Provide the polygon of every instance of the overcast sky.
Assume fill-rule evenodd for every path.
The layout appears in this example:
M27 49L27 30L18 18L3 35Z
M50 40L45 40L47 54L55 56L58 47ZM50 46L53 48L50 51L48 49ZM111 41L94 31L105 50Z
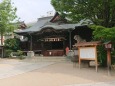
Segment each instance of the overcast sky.
M55 12L53 7L50 3L51 0L13 0L11 1L15 3L14 4L17 9L17 16L21 18L20 20L23 21L25 21L25 23L29 23L35 21L37 21L37 18L39 18L43 16L47 16L47 12L48 12L52 11L54 15Z

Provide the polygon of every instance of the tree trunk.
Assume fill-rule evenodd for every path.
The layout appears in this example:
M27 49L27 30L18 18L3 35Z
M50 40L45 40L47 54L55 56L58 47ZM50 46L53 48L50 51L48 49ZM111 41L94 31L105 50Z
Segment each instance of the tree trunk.
M105 27L109 27L109 23L110 15L110 7L109 2L110 1L106 0L104 2L104 25Z

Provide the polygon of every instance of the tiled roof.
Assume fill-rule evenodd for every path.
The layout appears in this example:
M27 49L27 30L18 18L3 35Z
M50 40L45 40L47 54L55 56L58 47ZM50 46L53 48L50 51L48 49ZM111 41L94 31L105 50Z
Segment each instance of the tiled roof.
M48 16L50 17L46 17L40 18L38 19L37 23L36 23L31 27L23 30L17 31L15 31L15 33L20 34L27 34L31 33L38 32L46 28L52 28L56 30L64 30L71 29L75 29L75 27L79 26L83 26L87 24L83 24L84 20L83 19L80 23L72 24L66 24L59 22L54 22L56 23L51 22L51 21L53 17L54 16Z
M49 17L39 18L37 22L38 23L36 23L31 27L23 30L17 31L14 32L19 34L22 33L27 33L31 32L29 33L34 32L41 30L42 25L43 26L48 22L49 22L52 17L51 16Z

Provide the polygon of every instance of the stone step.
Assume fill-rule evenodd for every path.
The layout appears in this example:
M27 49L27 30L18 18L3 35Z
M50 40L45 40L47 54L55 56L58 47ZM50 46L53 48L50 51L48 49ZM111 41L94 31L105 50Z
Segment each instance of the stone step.
M36 61L34 62L41 61L46 61L57 62L64 61L68 61L68 59L67 58L62 56L63 57L56 56L58 57L51 56L53 57L49 56L51 57L38 56L34 56L36 57L27 58L23 61L33 61L31 62Z

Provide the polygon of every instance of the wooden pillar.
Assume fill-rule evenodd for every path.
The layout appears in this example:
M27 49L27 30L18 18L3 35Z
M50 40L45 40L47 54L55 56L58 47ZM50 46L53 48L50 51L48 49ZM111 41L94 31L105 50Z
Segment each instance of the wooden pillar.
M107 65L108 75L110 75L111 65L111 51L112 45L111 41L109 41L105 43L104 42L105 46L106 50L107 48Z
M98 72L98 64L97 53L97 46L93 46L95 47L95 63L96 67L94 68L96 68L96 72Z
M32 51L32 36L33 35L29 34L30 38L30 51Z
M69 47L71 51L71 33L72 31L70 29L69 34Z
M66 55L65 52L65 40L63 40L63 47L64 55Z
M41 53L43 56L44 52L44 42L41 42L41 46L42 50L41 48Z
M78 52L79 64L79 70L80 68L81 63L80 54L80 47L78 47Z

